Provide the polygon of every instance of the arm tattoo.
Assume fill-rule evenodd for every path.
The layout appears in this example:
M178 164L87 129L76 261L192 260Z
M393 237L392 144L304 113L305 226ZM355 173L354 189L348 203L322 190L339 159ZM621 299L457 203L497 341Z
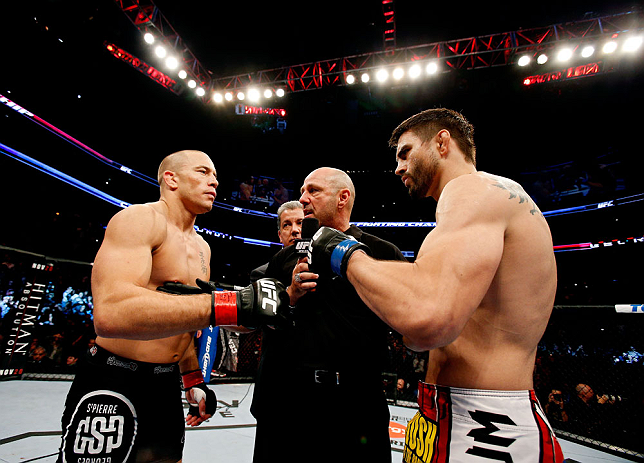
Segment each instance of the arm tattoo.
M536 213L542 214L535 204L531 199L527 193L522 189L520 185L500 179L496 179L496 183L493 184L493 186L506 190L510 193L509 199L518 198L520 204L525 202L532 203L532 207L530 212L533 216Z

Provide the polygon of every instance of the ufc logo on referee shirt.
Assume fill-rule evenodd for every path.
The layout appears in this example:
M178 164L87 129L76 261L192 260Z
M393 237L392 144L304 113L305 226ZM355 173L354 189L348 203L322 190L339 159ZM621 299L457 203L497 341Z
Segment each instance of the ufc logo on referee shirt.
M277 292L276 287L274 282L270 280L258 280L261 288L261 293L264 293L266 295L262 299L261 305L263 310L268 310L269 306L273 313L276 314L277 312Z

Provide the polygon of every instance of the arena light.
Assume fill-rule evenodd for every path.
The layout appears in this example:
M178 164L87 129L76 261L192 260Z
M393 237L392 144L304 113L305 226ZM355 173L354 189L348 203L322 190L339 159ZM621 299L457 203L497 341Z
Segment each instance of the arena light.
M259 101L260 97L260 93L259 90L258 90L254 88L248 90L248 97L249 101L255 102Z
M363 73L361 76L361 81L364 83L368 83L370 80L370 75L367 73Z
M570 48L564 48L560 50L559 50L557 54L557 60L560 61L567 61L571 59L573 54L573 50Z
M416 65L412 65L409 70L409 74L410 78L414 79L419 77L421 73L421 68L419 65L415 64Z
M155 48L155 53L159 58L163 58L166 56L167 52L166 49L162 46L160 45Z
M197 84L195 80L191 79L188 83L188 85L189 87L194 89L195 87L196 89Z
M431 62L427 64L426 68L426 72L428 75L432 75L437 73L438 69L438 64L435 62Z
M187 76L187 72L183 69L178 72L178 77L182 79L185 79Z
M642 38L641 36L637 36L635 37L630 37L624 42L622 50L626 52L634 52L638 50L641 46L642 44Z
M402 68L398 67L399 68L394 69L393 73L393 77L395 80L399 80L403 78L404 76L404 71Z
M213 102L218 103L218 104L223 102L223 98L224 98L222 94L218 92L214 92L212 98Z
M226 92L224 96L225 100L228 101L232 101L234 97L233 93L231 92Z
M196 96L203 97L205 95L205 91L202 87L198 87L195 92L198 95Z
M240 92L237 93L237 98L239 101L243 101L246 97L245 93L240 91Z
M594 46L590 45L587 45L582 49L581 54L582 57L587 58L591 57L594 54L595 50Z
M381 69L377 71L376 75L376 79L380 82L384 82L388 79L389 75L388 71L385 69Z
M537 58L537 63L541 65L545 64L548 60L548 56L545 54L540 54Z
M603 46L602 51L607 54L611 54L611 53L615 52L618 46L617 42L613 41L609 41Z
M280 98L284 97L285 96L285 92L284 89L280 88L276 90L276 96Z
M526 66L530 63L531 59L530 56L526 55L524 55L520 57L517 63L518 65L522 67Z
M346 78L346 83L349 85L351 85L355 83L355 76L352 74L348 74Z
M268 99L272 98L273 94L273 91L270 89L266 89L264 92L264 98Z
M172 69L176 69L178 66L178 60L174 57L168 57L165 63L167 68Z
M149 44L153 44L155 40L154 35L148 32L149 33L144 34L144 41Z

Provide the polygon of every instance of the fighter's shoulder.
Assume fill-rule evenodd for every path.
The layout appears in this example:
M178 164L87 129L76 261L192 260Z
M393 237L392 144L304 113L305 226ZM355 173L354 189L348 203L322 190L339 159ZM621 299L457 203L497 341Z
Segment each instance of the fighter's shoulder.
M127 230L131 233L134 230L144 230L149 232L164 231L167 225L167 217L163 208L159 203L147 203L145 204L134 204L120 211L112 217L107 228L112 231L123 230Z
M516 213L522 213L525 209L533 215L542 215L534 202L519 183L508 178L483 172L478 172L472 175L465 175L454 179L446 185L438 208L442 211L453 209L454 203L458 203L459 208L478 209L489 217L500 216L508 217Z
M514 197L519 197L523 200L527 199L528 195L520 184L513 180L504 177L483 172L477 172L472 174L459 176L453 179L446 184L441 195L441 199L446 199L459 198L464 201L474 197L488 201L499 200L503 198L507 198L508 194Z

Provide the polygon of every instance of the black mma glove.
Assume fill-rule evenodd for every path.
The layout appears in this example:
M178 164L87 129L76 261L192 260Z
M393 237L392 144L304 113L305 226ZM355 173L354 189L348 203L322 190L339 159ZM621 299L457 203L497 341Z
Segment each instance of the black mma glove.
M313 236L310 249L311 249L308 260L310 271L317 273L328 273L328 268L336 275L346 278L346 270L349 259L355 251L362 250L371 256L371 252L368 246L358 241L353 237L332 228L326 227L321 227Z
M253 329L261 325L266 325L278 328L292 325L291 311L289 306L290 298L284 286L280 281L270 278L263 278L236 292L236 305L237 311L236 316L237 324ZM216 310L217 310L216 298L220 292L213 292L213 317L217 318Z
M210 326L230 325L235 326L240 325L250 329L254 329L261 325L267 325L279 327L292 325L292 316L289 307L290 298L284 287L277 279L263 278L237 291L217 291L215 283L196 279L197 287L174 282L167 282L156 290L172 294L185 295L211 293L212 297Z
M205 291L199 287L191 286L176 282L165 282L163 286L157 287L157 290L163 292L171 294L180 295L187 295L202 294L210 291ZM198 282L201 280L197 280Z
M230 325L235 326L240 325L253 330L262 324L277 327L292 326L292 315L289 306L290 299L284 287L277 279L263 278L246 287L236 291L217 291L215 283L196 279L198 287L168 281L156 289L170 294L185 295L211 293L212 297L210 326Z
M186 396L189 406L188 415L198 417L202 416L199 410L199 404L203 398L205 401L205 414L214 415L217 408L217 401L216 394L205 384L203 376L200 370L193 370L182 374L182 381Z

